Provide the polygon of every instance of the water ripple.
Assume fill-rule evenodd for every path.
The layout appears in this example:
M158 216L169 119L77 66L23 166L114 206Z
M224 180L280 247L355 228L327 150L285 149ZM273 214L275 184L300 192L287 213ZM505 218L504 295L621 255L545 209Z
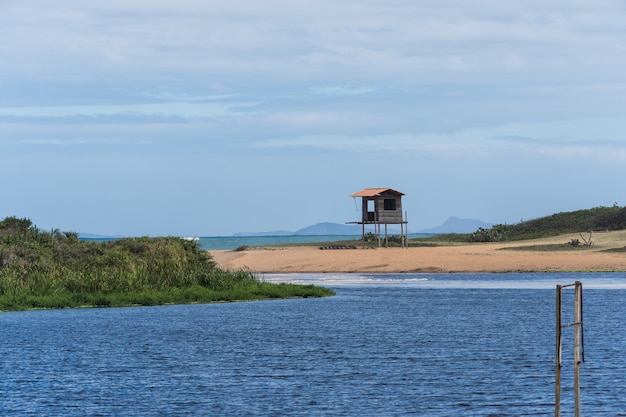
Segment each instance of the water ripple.
M2 337L0 341L0 415L82 416L86 415L179 416L407 416L546 416L554 414L554 282L582 280L585 286L585 361L581 371L584 415L615 416L626 410L626 399L622 392L626 370L626 307L621 274L583 275L537 274L469 275L470 284L459 283L465 275L356 275L350 278L361 284L338 285L335 298L141 308L33 311L0 314ZM563 413L571 411L572 337L566 333L563 348L564 368ZM339 280L344 276L297 276L305 282Z

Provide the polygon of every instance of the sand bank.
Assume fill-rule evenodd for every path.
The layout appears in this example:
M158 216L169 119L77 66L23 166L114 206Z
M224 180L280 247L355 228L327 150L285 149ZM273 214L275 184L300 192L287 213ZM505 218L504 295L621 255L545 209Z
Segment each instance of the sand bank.
M257 273L366 272L377 273L428 272L543 272L592 271L626 271L626 252L607 252L606 249L620 249L626 247L626 231L594 233L593 238L594 245L589 248L582 248L551 251L523 250L504 250L513 247L542 245L551 244L565 244L576 238L582 241L578 234L566 235L551 238L517 242L455 245L431 247L322 250L316 247L296 246L255 248L244 251L209 251L220 267L231 270L245 268Z

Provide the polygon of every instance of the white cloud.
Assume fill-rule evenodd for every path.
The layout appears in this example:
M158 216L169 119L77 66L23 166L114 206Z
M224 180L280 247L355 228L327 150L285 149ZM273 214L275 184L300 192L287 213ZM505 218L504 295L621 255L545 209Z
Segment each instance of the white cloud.
M613 200L626 163L623 112L626 105L626 27L622 23L626 5L616 0L552 2L529 0L523 2L446 0L244 1L151 0L65 1L52 5L49 0L4 0L0 2L0 137L3 146L1 170L6 177L14 177L11 167L27 167L36 155L40 172L50 172L48 180L69 196L76 194L65 178L54 177L56 158L64 156L70 168L74 159L99 162L104 154L113 166L120 156L128 160L129 172L136 172L139 158L151 173L167 172L173 184L185 183L191 177L198 178L199 187L173 187L178 194L192 193L203 218L211 216L210 196L198 189L220 187L226 192L257 189L270 182L287 189L306 180L310 189L341 177L351 188L356 182L383 178L391 184L406 178L406 188L430 187L429 200L459 204L457 194L472 190L465 200L477 210L493 210L492 199L474 198L484 182L499 190L514 190L498 210L511 210L511 199L538 211L535 195L544 178L553 178L552 187L544 186L544 195L562 186L553 165L572 170L589 193ZM376 165L383 159L404 162L395 169L351 179L352 175L321 176L315 169L333 160L333 169L353 173L361 164ZM20 179L26 185L7 193L6 202L24 201L21 191L39 183L25 169ZM162 182L148 175L141 187L147 195L162 195ZM123 179L114 192L134 194ZM413 180L437 171L438 175L425 184ZM92 172L93 176L106 185L107 173ZM180 206L162 206L163 213L176 213ZM534 170L535 183L527 186L529 166ZM262 220L281 222L268 210ZM177 167L167 164L173 154L180 156ZM238 215L228 227L240 227ZM312 203L310 211L324 210ZM183 167L187 176L176 177ZM152 207L135 207L143 213ZM458 187L438 194L445 187ZM189 222L183 214L177 221Z
M392 153L406 157L457 159L470 158L479 158L483 159L509 157L542 158L550 158L556 160L581 160L591 159L597 163L601 161L626 162L626 138L603 139L601 135L607 131L625 124L624 120L598 119L600 120L568 121L549 123L507 125L480 129L465 129L449 133L429 134L395 134L365 135L317 135L265 140L253 143L252 146L262 148L316 148L346 152ZM593 126L603 126L603 130L595 130Z
M19 143L29 145L39 145L62 146L78 146L83 145L87 146L98 145L117 145L123 143L128 143L128 141L117 139L99 139L95 138L81 139L62 139L50 137L45 137L47 138L21 140ZM143 143L140 141L133 141L137 143Z
M344 86L336 86L314 87L310 89L312 93L316 95L335 96L346 96L367 94L372 93L377 91L377 89L373 87L361 86L352 86L346 85Z
M0 107L0 116L25 117L54 117L58 118L72 116L110 116L115 115L138 116L158 116L165 117L174 116L186 118L225 117L238 109L255 107L257 103L246 102L232 103L180 102L167 102L165 103L153 103L118 105L47 106L43 107Z
M0 20L2 38L11 40L0 45L4 74L27 74L50 78L75 77L95 78L100 74L141 75L160 78L188 74L199 77L206 73L228 77L262 73L276 81L291 78L310 79L338 76L347 81L349 77L371 79L393 75L407 83L413 76L437 76L436 71L475 72L528 71L540 75L547 71L598 71L596 65L607 64L606 51L623 52L625 30L619 18L624 7L617 2L601 1L591 5L578 2L566 5L537 2L497 4L491 1L468 2L444 1L433 3L409 1L384 2L350 1L343 2L313 1L289 2L278 0L264 2L188 1L83 2L69 0L53 7L43 1L24 0L4 4ZM616 76L624 66L624 59L613 56L614 70L602 68ZM572 54L573 48L586 50L584 54Z

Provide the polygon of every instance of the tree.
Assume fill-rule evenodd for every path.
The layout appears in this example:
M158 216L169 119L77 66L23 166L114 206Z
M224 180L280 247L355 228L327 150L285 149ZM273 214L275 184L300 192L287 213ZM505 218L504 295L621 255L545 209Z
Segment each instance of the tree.
M0 221L0 229L7 230L19 231L24 232L32 227L32 221L27 218L18 218L14 216L9 216L11 217L7 217L2 221Z

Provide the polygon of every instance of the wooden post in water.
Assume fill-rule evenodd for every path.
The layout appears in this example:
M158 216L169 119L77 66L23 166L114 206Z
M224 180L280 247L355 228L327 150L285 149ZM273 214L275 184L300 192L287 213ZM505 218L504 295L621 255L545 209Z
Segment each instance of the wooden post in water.
M577 280L575 284L574 309L574 388L575 410L575 417L580 417L580 374L581 352L582 319L582 284Z
M561 322L561 316L562 286L557 284L556 289L556 352L555 356L556 360L555 367L555 417L560 417L560 395L561 373L561 353L562 349L561 336L562 331Z
M560 417L561 389L561 363L562 341L562 329L566 327L574 327L574 395L575 417L580 417L580 363L584 361L584 339L583 326L582 303L582 283L577 280L574 284L564 285L565 286L557 285L556 304L556 345L555 378L555 417ZM562 288L575 286L574 301L574 322L569 324L562 325Z

